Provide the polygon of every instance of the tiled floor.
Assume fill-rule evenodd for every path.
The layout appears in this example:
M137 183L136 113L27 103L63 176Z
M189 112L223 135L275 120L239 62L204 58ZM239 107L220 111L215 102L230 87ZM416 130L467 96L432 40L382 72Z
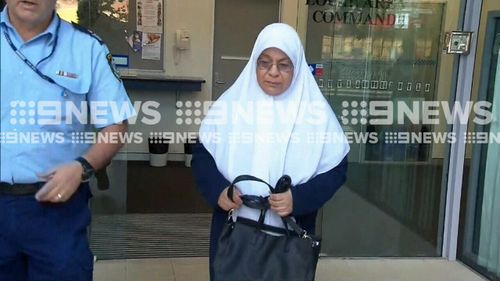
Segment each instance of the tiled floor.
M144 280L151 281L199 281L208 280L208 258L177 258L175 259L148 259L124 260L98 261L95 266L94 275L94 281L140 281Z
M447 261L442 259L344 259L322 258L319 262L317 272L316 281L446 281L481 281L486 280L460 263ZM97 261L94 272L95 281L186 281L208 281L208 258L178 258L176 259L151 259L127 260Z

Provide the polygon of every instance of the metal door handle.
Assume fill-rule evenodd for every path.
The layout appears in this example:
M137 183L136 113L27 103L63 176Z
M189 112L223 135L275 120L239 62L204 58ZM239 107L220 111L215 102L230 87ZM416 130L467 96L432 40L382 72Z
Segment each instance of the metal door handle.
M219 73L217 72L215 72L215 84L219 85L223 85L227 83L223 81L220 81L219 77Z

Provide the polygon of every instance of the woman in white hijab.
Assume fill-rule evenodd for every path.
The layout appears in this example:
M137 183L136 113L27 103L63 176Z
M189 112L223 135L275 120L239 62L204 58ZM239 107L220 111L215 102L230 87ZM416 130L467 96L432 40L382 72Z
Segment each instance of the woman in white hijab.
M292 178L292 187L287 192L269 195L271 211L267 212L264 223L276 227L283 227L280 217L292 215L301 226L310 233L314 233L316 212L323 204L330 199L345 181L347 166L346 156L349 150L346 138L332 110L319 89L308 67L300 40L295 30L286 24L277 23L266 26L258 36L248 63L236 81L214 104L203 121L200 130L200 144L194 147L192 166L197 185L200 191L215 210L212 219L210 257L211 264L216 251L216 244L229 210L233 209L235 216L254 220L258 219L260 211L243 206L239 195L244 194L268 196L269 191L267 186L254 182L240 182L231 201L227 195L227 187L238 175L249 174L266 181L274 186L281 176L287 174Z

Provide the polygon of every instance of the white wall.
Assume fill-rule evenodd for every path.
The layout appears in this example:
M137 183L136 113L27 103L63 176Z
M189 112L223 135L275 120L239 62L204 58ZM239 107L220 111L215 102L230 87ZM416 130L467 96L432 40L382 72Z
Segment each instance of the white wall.
M281 17L280 22L286 23L290 25L296 29L300 37L305 49L306 39L308 8L304 0L281 0L281 10L280 15Z
M153 91L127 90L132 101L155 101L160 103L161 122L157 125L152 126L143 124L139 121L129 126L129 132L142 132L145 139L143 144L128 144L121 151L128 153L148 153L147 140L150 132L156 132L197 131L196 126L180 126L175 123L176 117L176 105L177 98L182 101L191 100L210 100L211 96L214 19L214 0L165 0L165 26L166 46L165 50L166 72L167 76L176 76L199 77L206 81L202 86L202 92L179 92ZM191 37L191 49L179 52L178 63L173 62L177 52L174 47L175 29L189 29ZM170 153L183 153L183 145L174 145L169 148ZM143 115L139 114L139 118Z
M202 86L202 92L179 92L128 90L132 102L139 101L155 101L160 103L161 122L154 126L142 124L139 120L129 126L129 132L143 132L144 142L140 144L128 144L122 149L121 154L127 154L127 159L134 160L133 154L145 154L134 159L143 159L148 151L147 138L150 132L197 132L198 126L194 125L176 125L176 100L207 101L211 100L212 84L212 77L215 0L165 0L165 34L166 46L165 50L166 68L166 75L171 76L198 77L207 81ZM304 41L307 21L307 8L303 0L281 0L281 21L287 23L296 28ZM188 29L191 36L191 49L179 52L174 49L175 29ZM170 153L183 153L183 146L179 144L168 147ZM143 114L138 114L140 119Z

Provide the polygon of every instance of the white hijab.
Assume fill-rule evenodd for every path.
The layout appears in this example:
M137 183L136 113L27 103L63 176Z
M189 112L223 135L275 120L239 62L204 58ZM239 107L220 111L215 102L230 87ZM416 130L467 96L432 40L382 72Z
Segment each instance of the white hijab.
M342 129L334 113L318 87L309 69L299 37L293 28L285 24L275 23L264 28L258 36L249 61L235 82L211 107L200 127L200 140L215 160L219 171L230 181L242 174L248 174L261 178L273 186L284 173L290 175L293 185L302 184L317 175L328 171L337 166L350 150ZM258 58L263 51L272 47L278 48L288 55L294 66L291 86L279 96L269 96L262 90L257 81L256 71ZM260 183L242 182L237 185L242 194L269 195L268 187ZM235 215L254 219L258 218L259 211L242 206ZM273 211L268 211L265 222L270 225L281 226L281 219Z

